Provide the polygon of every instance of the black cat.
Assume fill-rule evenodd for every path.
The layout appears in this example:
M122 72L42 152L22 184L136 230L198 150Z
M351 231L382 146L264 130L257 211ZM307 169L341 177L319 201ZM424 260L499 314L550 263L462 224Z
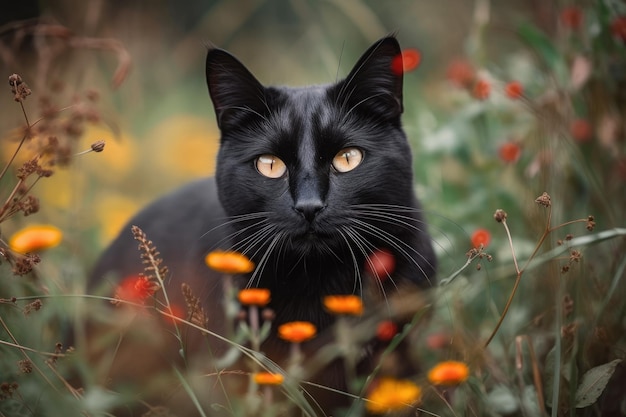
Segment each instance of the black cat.
M345 79L333 84L298 88L264 86L233 56L221 49L210 49L206 62L206 78L221 134L216 177L196 181L156 201L133 218L99 260L93 272L92 284L111 282L142 271L139 254L130 232L130 225L138 225L155 244L170 272L165 283L171 303L185 306L179 286L185 281L203 302L212 331L223 333L222 276L208 269L203 260L208 252L220 248L245 253L257 266L244 282L245 286L269 288L275 326L288 321L303 320L315 323L322 334L334 320L322 307L322 296L334 294L360 294L369 285L382 294L397 292L400 285L432 286L436 262L427 228L414 192L411 150L401 126L403 74L392 70L392 62L402 54L395 37L387 37L375 43L365 52ZM365 279L369 255L380 248L393 254L396 266L392 275L376 280ZM272 359L279 360L284 344L272 333L263 348Z

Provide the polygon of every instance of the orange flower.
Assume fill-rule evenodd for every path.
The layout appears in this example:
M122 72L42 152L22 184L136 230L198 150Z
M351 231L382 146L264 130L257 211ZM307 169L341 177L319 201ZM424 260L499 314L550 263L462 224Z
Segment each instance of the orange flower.
M215 271L227 274L246 274L252 272L255 266L253 262L249 260L246 256L240 253L232 251L222 251L218 250L209 253L204 260L207 266Z
M160 287L158 283L151 281L146 276L140 276L132 275L123 279L118 286L115 294L115 298L126 301L141 303L146 299L152 296Z
M428 372L428 380L435 385L457 385L465 381L469 375L469 369L465 363L457 361L446 361L438 364Z
M398 328L396 324L390 320L386 320L378 324L376 333L376 337L380 340L384 342L390 341L398 332Z
M592 127L589 121L585 119L580 118L572 121L570 125L570 131L572 138L576 141L581 143L589 141L591 138L593 133L592 131Z
M520 82L516 81L511 81L505 85L504 91L506 96L511 99L519 99L523 94L523 86Z
M398 55L393 58L391 64L391 69L394 74L399 75L413 70L417 68L421 61L421 55L419 51L415 49L405 49Z
M264 306L268 304L270 300L270 290L262 288L252 288L241 290L238 295L239 302L243 305L249 305Z
M316 335L317 330L314 324L309 322L301 321L294 321L292 322L284 323L278 327L278 334L281 339L294 343L300 343L304 341L308 340L312 338Z
M573 30L577 30L581 27L583 19L583 14L580 8L573 6L563 8L560 14L560 19L562 23L565 27Z
M278 385L282 384L284 380L284 376L282 374L266 372L258 372L253 374L253 379L256 384L261 385Z
M353 295L330 295L324 297L323 302L325 309L333 314L357 315L361 315L363 312L363 305L362 300L359 296Z
M501 160L507 163L513 163L517 161L521 155L522 150L519 144L513 141L511 141L503 144L499 147L498 152L499 156Z
M626 16L618 16L611 22L610 29L613 36L619 39L623 42L626 42Z
M58 246L62 239L62 232L57 227L50 225L30 225L13 234L9 241L9 245L11 249L17 252L22 253L34 252Z
M488 98L490 94L491 90L491 86L488 81L481 79L474 84L472 93L474 97L480 100L484 100Z
M471 235L471 241L474 248L478 248L482 245L483 248L488 246L491 239L490 232L485 229L478 229Z
M401 410L409 406L414 405L420 401L421 397L421 388L412 382L407 380L399 380L391 378L381 378L374 386L367 397L368 401L365 406L369 412L376 414L381 414L393 411Z

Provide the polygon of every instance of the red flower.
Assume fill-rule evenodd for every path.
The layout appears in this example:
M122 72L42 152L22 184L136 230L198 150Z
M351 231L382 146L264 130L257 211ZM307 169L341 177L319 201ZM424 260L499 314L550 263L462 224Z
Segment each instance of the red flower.
M115 293L115 298L120 300L138 303L141 303L148 298L155 294L155 293L160 287L158 283L150 280L144 276L136 276L132 275L123 279L119 284Z
M380 340L384 342L390 341L398 332L398 327L393 321L387 320L379 323L377 327L376 336Z
M448 66L446 72L446 78L454 84L460 87L467 87L471 86L475 78L475 71L473 67L467 60L463 59L454 59Z
M511 99L519 99L523 94L523 86L520 82L516 81L512 81L512 82L507 83L504 90L506 96Z
M574 140L581 143L586 142L590 140L592 136L592 127L589 121L581 118L573 120L570 125L570 134Z
M393 58L391 64L391 68L392 72L396 75L401 75L406 72L410 72L418 67L421 61L421 56L420 52L416 49L405 49L398 55Z
M512 163L516 162L519 158L521 154L521 148L519 144L515 142L511 141L503 144L499 147L498 152L500 159L507 163Z
M583 16L581 9L575 6L571 6L563 9L560 14L560 19L563 25L567 28L574 30L578 30L582 26Z
M483 248L487 247L490 242L491 238L490 232L485 229L478 229L471 235L471 242L474 248L478 248L482 245Z
M487 80L479 79L474 85L472 93L474 97L480 100L484 100L488 98L490 94L491 90L491 86Z
M465 381L469 376L469 368L465 363L457 361L446 361L438 364L428 372L428 380L435 385L457 385Z
M367 272L382 281L386 280L391 275L395 269L395 257L388 249L378 249L371 254L365 264Z
M626 16L618 16L611 22L610 29L613 36L619 39L623 42L626 42Z

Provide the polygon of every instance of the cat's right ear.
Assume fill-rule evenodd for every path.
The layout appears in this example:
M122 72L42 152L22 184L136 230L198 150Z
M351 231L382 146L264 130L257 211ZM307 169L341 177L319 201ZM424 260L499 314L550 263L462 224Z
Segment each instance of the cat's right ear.
M263 118L267 110L265 98L265 89L262 85L239 60L224 50L213 48L208 51L206 62L206 76L209 93L215 109L218 126L222 129L238 125L246 120L256 117Z

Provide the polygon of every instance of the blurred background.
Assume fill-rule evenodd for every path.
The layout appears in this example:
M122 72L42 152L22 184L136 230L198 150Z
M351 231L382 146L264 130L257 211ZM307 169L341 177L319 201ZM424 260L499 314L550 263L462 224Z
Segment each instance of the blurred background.
M27 217L17 215L2 223L2 238L31 223L52 224L63 230L63 244L42 255L43 288L53 294L84 294L84 279L91 263L131 216L152 199L194 178L212 174L219 136L205 82L204 63L207 46L216 45L236 55L262 83L296 85L331 82L346 75L362 52L377 39L395 32L403 48L419 51L419 66L405 73L403 122L414 151L415 184L426 211L441 263L440 279L445 279L465 264L467 251L482 244L494 260L478 259L450 285L437 290L439 308L424 336L455 336L441 351L424 339L419 345L424 358L453 356L473 359L472 367L483 370L474 395L465 396L466 403L487 401L491 415L541 415L536 400L528 400L526 388L534 388L528 367L523 377L515 373L514 361L524 355L512 345L519 335L533 336L538 360L547 370L555 367L546 359L551 351L580 374L623 355L626 350L625 258L626 191L626 3L620 0L542 1L289 0L155 1L37 1L27 0L3 5L0 26L0 75L20 74L33 92L23 103L28 119L53 126L60 138L69 137L66 163L56 165L52 177L41 179L33 191L40 200L40 212ZM493 218L496 209L505 209L517 261L545 253L526 273L491 351L475 356L475 349L492 333L517 275L508 235ZM20 104L13 101L8 87L0 103L1 158L7 162L23 137L25 118ZM43 145L35 132L12 166L16 169ZM15 183L14 170L0 180L0 192L7 196ZM75 155L100 139L106 141L104 152ZM534 200L545 191L551 195L551 216ZM46 338L23 335L23 344L50 346ZM576 378L561 378L574 388L560 390L562 397L576 389ZM588 215L594 215L595 229L588 232ZM557 404L546 394L546 404ZM576 409L572 395L567 404Z

